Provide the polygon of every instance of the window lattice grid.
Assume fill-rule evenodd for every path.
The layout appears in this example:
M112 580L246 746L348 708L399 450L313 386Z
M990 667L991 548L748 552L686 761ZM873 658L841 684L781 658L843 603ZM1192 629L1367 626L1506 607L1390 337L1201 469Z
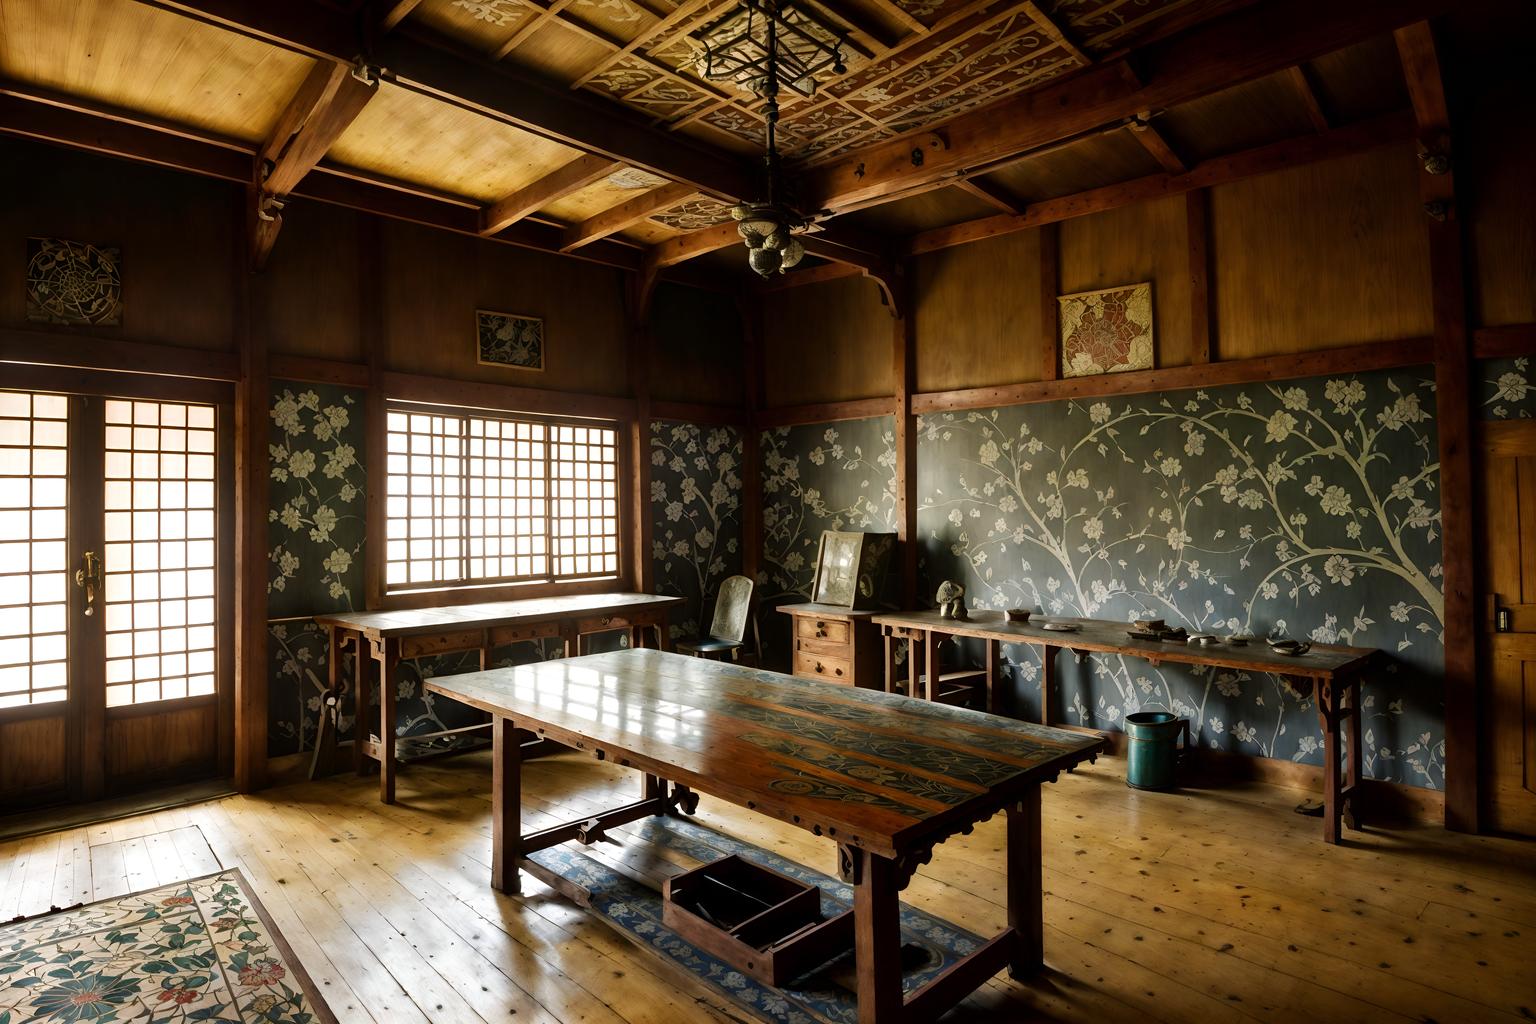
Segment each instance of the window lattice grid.
M568 579L615 575L618 568L617 431L533 420L392 409L387 416L386 581L387 589Z
M68 584L66 538L68 400L64 396L0 391L0 708L65 701L67 693L67 614Z
M555 576L563 578L614 575L618 568L617 434L613 429L555 424L552 429L551 490L551 528Z
M215 414L213 406L168 402L111 400L105 402L105 590L106 694L109 707L212 694L215 690L215 467L216 447Z

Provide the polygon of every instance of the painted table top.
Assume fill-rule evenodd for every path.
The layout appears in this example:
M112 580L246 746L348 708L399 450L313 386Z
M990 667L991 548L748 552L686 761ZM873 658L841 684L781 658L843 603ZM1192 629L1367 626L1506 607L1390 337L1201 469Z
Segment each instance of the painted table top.
M1287 656L1275 653L1259 638L1243 646L1226 645L1192 646L1184 643L1138 640L1128 637L1129 623L1053 616L1034 617L1026 624L1009 623L1002 611L971 610L968 620L944 619L935 611L905 612L877 615L876 624L1015 643L1068 648L1073 650L1130 655L1150 660L1223 667L1295 677L1321 679L1343 678L1363 672L1379 653L1376 649L1314 644L1305 655ZM1046 631L1040 623L1049 621L1078 624L1078 632Z
M681 603L682 598L639 593L615 592L382 611L334 612L315 616L316 623L356 630L373 637L388 637L437 633L458 629L473 629L501 625L548 621L576 616L618 614L644 609L667 608Z
M761 812L888 857L931 844L995 812L1026 789L1100 752L1103 739L925 701L647 649L626 650L427 680L427 689L512 720L520 727Z

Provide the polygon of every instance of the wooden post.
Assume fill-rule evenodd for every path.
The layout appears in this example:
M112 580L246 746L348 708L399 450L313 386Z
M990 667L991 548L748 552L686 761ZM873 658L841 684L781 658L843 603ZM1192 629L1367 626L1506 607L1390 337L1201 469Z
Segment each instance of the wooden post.
M1441 504L1445 671L1445 825L1452 830L1476 832L1479 828L1479 701L1475 590L1475 531L1472 478L1473 440L1470 349L1468 336L1461 211L1466 205L1465 196L1458 195L1452 171L1450 114L1433 32L1426 21L1396 31L1396 38L1419 134L1421 193L1429 242Z
M379 765L380 799L383 804L395 803L396 761L396 735L399 679L400 641L396 638L385 638L380 645L381 656L379 674L379 741L377 749Z
M1058 299L1060 291L1059 224L1049 222L1038 229L1040 277L1041 324L1041 354L1040 379L1044 381L1060 380L1059 309Z
M358 317L361 345L367 363L368 385L364 398L366 479L370 482L365 497L365 544L364 548L365 608L375 609L381 606L385 586L386 504L388 475L386 399L382 382L384 367L383 351L386 341L386 320L383 305L382 275L383 271L382 232L378 218L361 214L358 219L357 241L359 262Z
M906 294L899 303L893 303L893 356L895 388L893 407L896 460L895 469L897 532L902 563L901 602L903 608L912 609L917 607L918 530L917 525L917 419L912 410L912 396L916 389L916 352L915 317L912 312L913 296ZM914 280L909 268L905 268L904 281Z
M741 522L742 540L742 573L757 583L762 568L763 558L761 435L759 416L764 404L764 382L761 336L761 313L750 290L744 289L737 295L737 308L741 321L744 346L744 401L747 414L743 435Z
M844 847L855 860L855 884L854 903L858 1018L859 1024L885 1024L903 1017L900 955L901 938L895 866L891 860L855 848Z
M498 717L493 720L493 818L492 887L499 891L516 895L521 893L519 867L521 856L520 792L521 784L522 738L511 719Z
M247 208L255 199L242 194L236 205L236 221L234 333L240 356L242 374L235 405L235 623L234 778L237 791L250 793L264 786L267 776L267 588L268 547L267 524L269 464L268 445L270 386L265 326L258 313L247 255L250 250Z
M1010 960L1010 975L1017 979L1038 971L1043 965L1043 878L1041 829L1041 796L1039 784L1028 787L1018 804L1007 806L1006 877L1008 926L1017 932L1020 940Z
M1210 363L1212 359L1212 312L1211 263L1209 221L1209 192L1205 189L1196 189L1185 194L1191 312L1190 364Z
M651 552L652 524L650 457L651 397L650 379L651 340L649 324L650 290L656 282L642 274L633 276L630 293L630 343L628 353L629 380L635 403L635 416L630 425L630 513L631 517L629 573L633 589L645 593L651 592L654 584L654 566Z

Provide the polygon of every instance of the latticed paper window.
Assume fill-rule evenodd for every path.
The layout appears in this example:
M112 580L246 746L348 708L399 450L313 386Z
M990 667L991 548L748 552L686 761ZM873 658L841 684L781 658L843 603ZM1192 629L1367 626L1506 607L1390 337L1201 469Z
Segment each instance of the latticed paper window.
M617 435L614 427L519 417L504 417L437 408L394 405L388 412L385 585L391 591L504 583L565 581L615 576L619 569Z
M66 533L68 399L58 395L0 392L0 708L64 701L67 691L67 610L68 588Z

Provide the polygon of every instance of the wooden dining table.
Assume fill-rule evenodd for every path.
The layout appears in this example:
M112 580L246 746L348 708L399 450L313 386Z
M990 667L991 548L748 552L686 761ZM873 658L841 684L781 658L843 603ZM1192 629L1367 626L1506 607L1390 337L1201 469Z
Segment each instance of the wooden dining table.
M397 759L396 710L401 660L475 650L479 652L481 669L487 667L493 649L512 643L554 638L562 642L565 657L580 654L585 636L620 630L627 632L631 645L669 648L668 611L683 602L680 597L621 592L360 612L344 611L316 615L314 621L329 631L329 694L337 699L347 684L342 672L342 655L349 646L356 654L352 686L356 707L353 750L354 766L360 775L377 762L381 802L394 803ZM369 730L370 660L378 666L379 727L375 737ZM463 731L490 729L490 724L411 736L412 741L426 741Z
M837 843L840 875L852 886L859 1024L931 1022L1006 966L1016 978L1029 975L1043 964L1041 833L1041 785L1101 751L1103 739L914 699L652 650L632 649L428 680L428 690L483 710L494 717L493 845L491 884L500 891L520 892L519 871L527 872L580 904L590 901L590 891L529 857L540 850L565 842L596 843L610 830L651 815L689 813L701 792L756 811ZM951 968L904 996L898 894L939 843L1000 812L1006 814L1006 928ZM520 820L522 744L531 736L546 738L641 773L640 800L580 820L524 834Z
M1299 693L1314 695L1323 736L1323 831L1325 842L1339 843L1343 821L1358 830L1361 818L1358 803L1362 759L1360 687L1363 680L1381 660L1380 650L1314 643L1302 656L1278 654L1260 639L1239 646L1222 643L1207 645L1130 638L1128 623L1083 618L1033 617L1026 623L1009 622L1002 611L975 610L964 619L943 618L936 610L879 614L874 621L885 633L886 690L897 689L896 644L907 643L911 677L923 679L929 699L936 695L936 682L945 676L939 667L938 646L947 637L968 637L984 641L983 677L987 707L996 713L1001 703L997 682L1001 644L1024 644L1040 648L1041 724L1050 724L1058 655L1065 650L1081 656L1094 653L1134 657L1156 664L1164 662L1271 674L1289 680ZM1048 630L1046 621L1073 626L1070 632Z

